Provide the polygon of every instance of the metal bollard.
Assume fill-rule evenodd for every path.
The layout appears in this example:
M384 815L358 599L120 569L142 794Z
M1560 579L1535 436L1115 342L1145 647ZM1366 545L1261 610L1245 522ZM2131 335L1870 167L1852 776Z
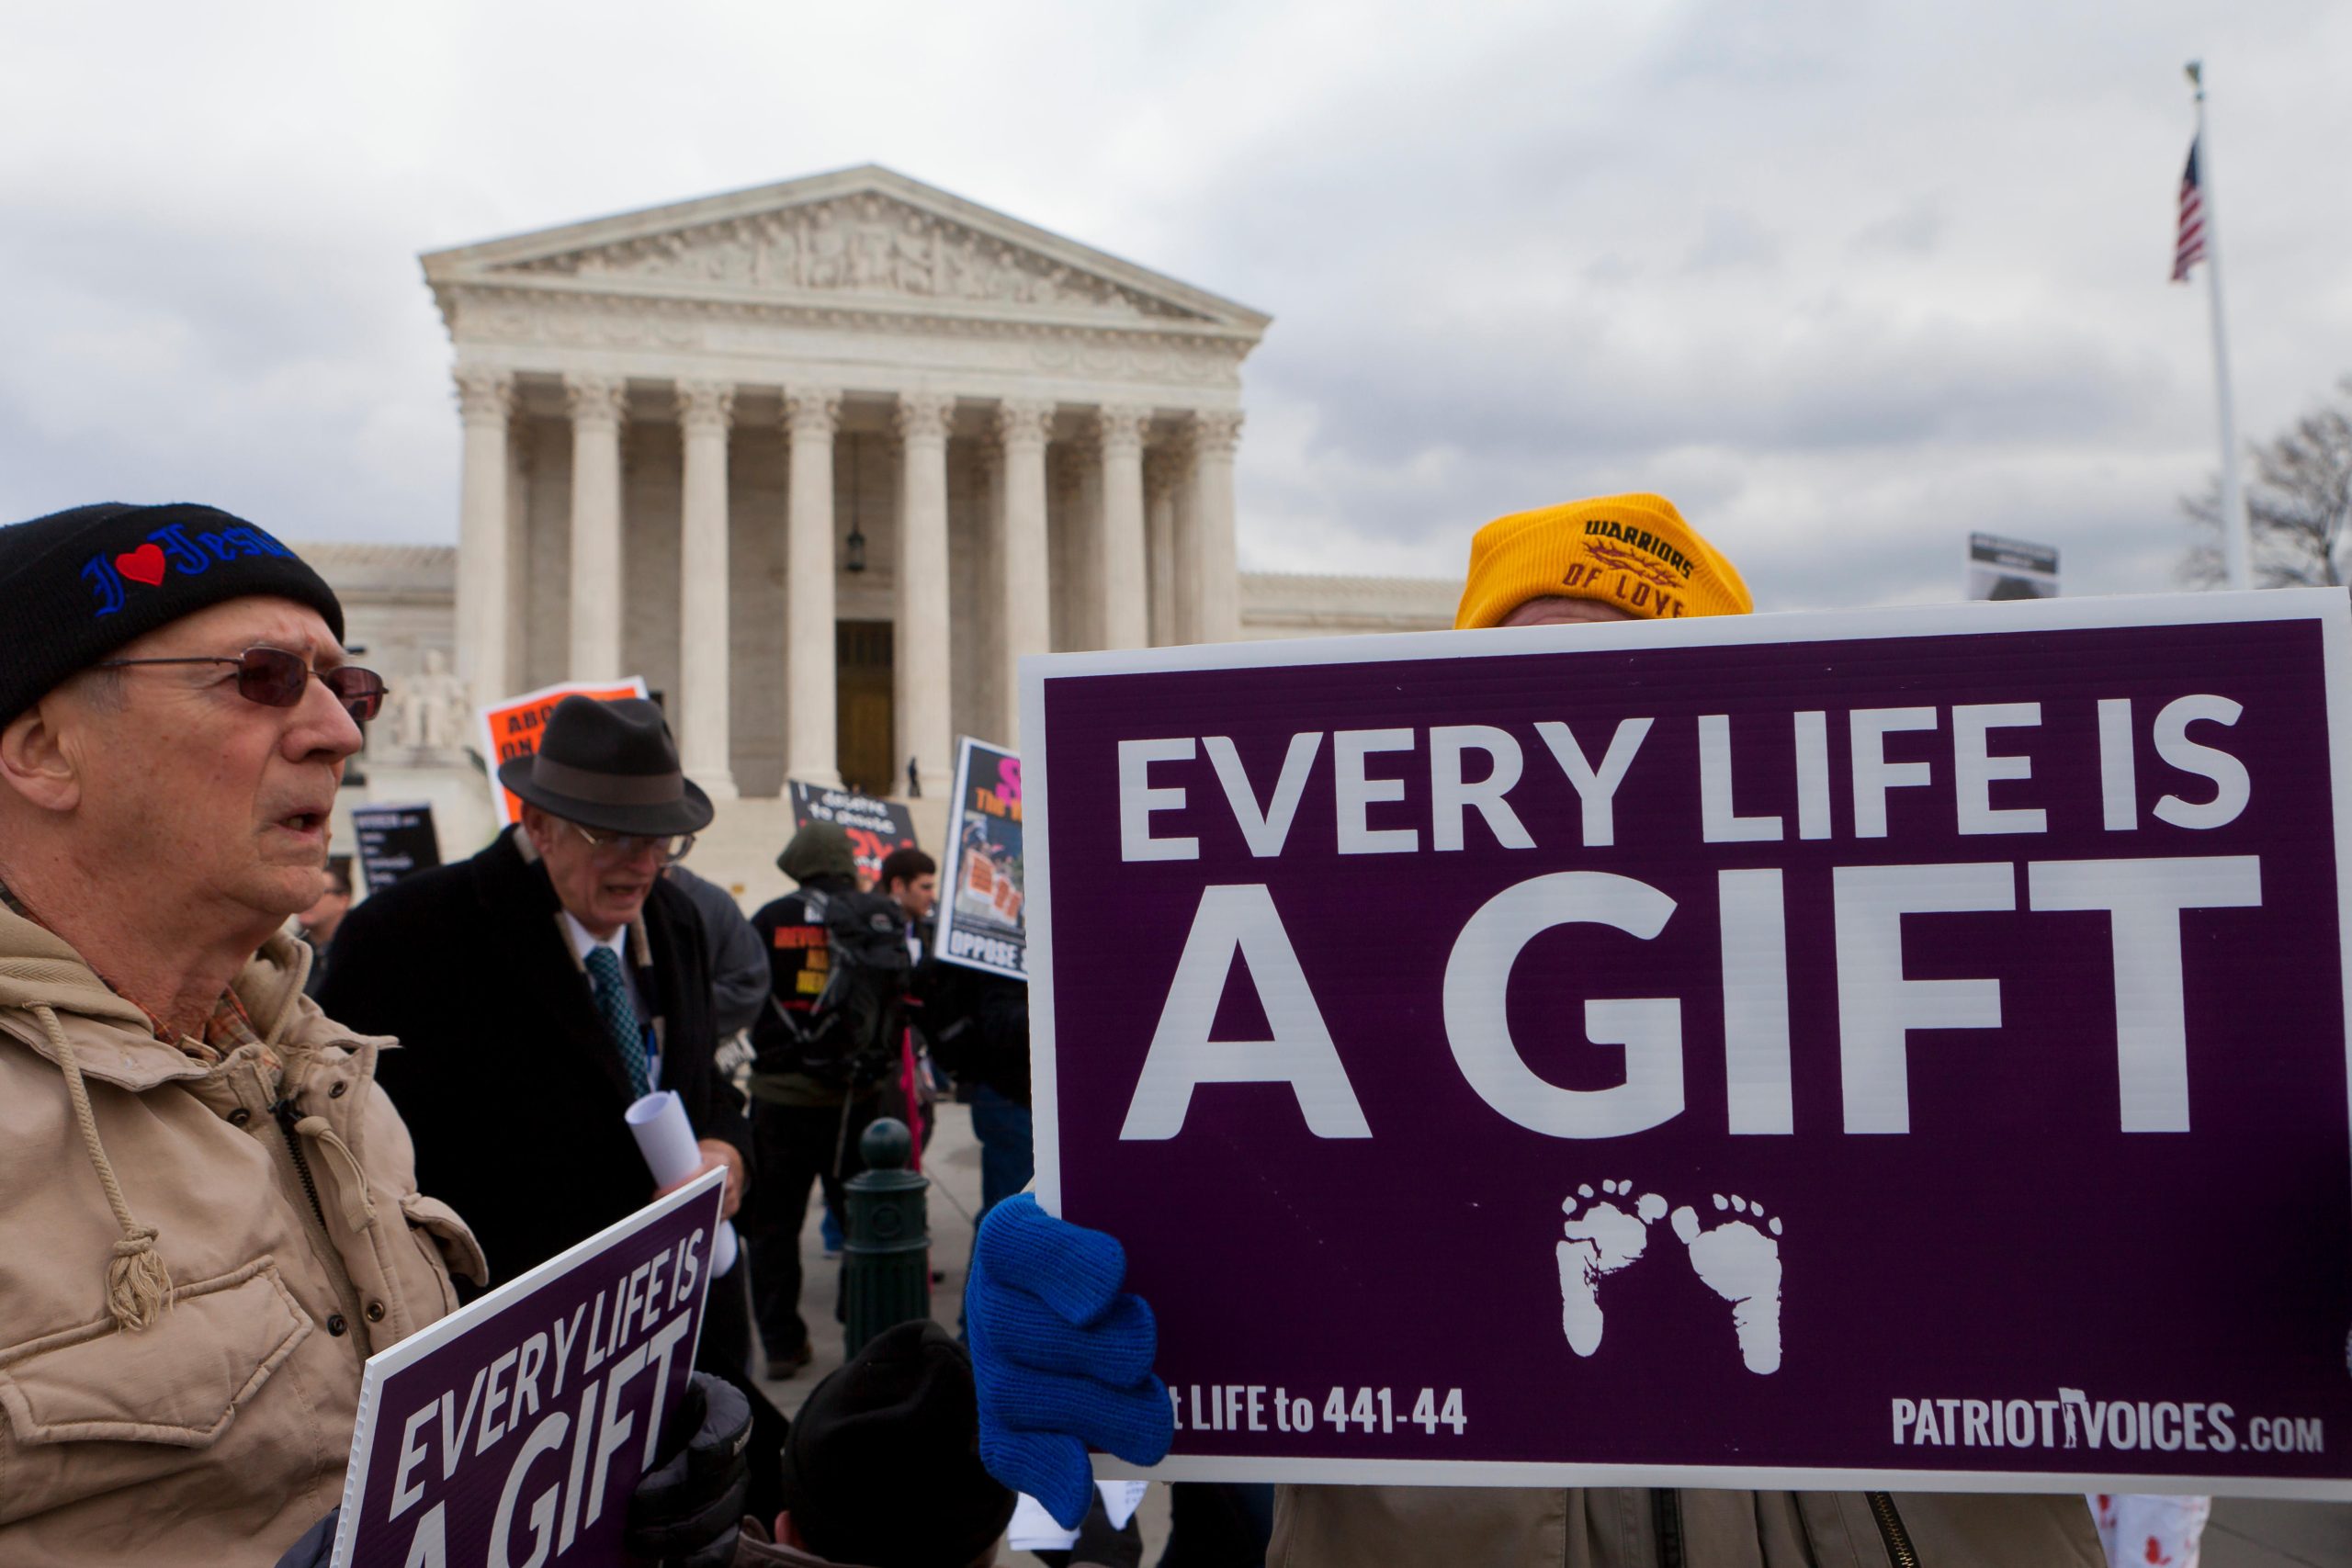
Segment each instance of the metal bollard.
M845 1354L854 1358L872 1337L900 1323L922 1319L930 1315L930 1280L926 1205L927 1178L906 1168L912 1153L912 1139L906 1125L894 1118L877 1118L861 1135L860 1151L867 1169L844 1182L843 1296L845 1306Z

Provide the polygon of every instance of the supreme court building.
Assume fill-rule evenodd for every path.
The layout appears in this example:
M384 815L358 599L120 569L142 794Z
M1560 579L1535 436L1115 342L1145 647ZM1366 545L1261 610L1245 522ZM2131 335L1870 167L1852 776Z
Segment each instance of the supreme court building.
M876 166L868 166L425 254L423 266L453 340L464 444L455 616L457 680L479 701L561 680L640 674L665 696L689 773L716 797L775 795L786 776L903 794L910 762L930 792L944 791L956 734L1016 739L1015 660L1033 652L1228 639L1241 634L1233 490L1242 362L1269 324L1266 315Z

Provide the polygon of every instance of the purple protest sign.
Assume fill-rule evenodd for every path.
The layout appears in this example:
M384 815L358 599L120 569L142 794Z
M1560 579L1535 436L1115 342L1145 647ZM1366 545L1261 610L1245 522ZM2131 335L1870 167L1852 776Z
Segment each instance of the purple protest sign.
M725 1176L712 1171L368 1361L333 1561L335 1568L411 1568L556 1561L619 1562L628 1497L652 1461L661 1430L684 1393L697 1346Z
M1120 1237L1157 1319L1180 1430L1161 1474L1180 1478L2262 1494L2352 1499L2352 1076L2347 1075L2345 925L2346 600L2311 591L1563 626L1035 659L1023 661L1039 1194L1049 1209Z

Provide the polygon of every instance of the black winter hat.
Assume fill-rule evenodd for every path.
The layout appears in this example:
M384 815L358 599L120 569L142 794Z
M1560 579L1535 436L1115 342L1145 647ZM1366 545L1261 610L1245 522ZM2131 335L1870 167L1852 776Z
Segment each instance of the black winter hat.
M852 881L857 876L854 847L844 829L836 822L813 820L801 825L776 858L775 864L787 876L804 886L819 877Z
M1002 1533L1014 1509L1015 1494L989 1475L979 1460L976 1389L967 1354L938 1324L922 1319L888 1329L816 1387L787 1433L782 1466L783 1501L808 1548L826 1559L882 1568L957 1568L977 1559Z
M339 642L345 634L341 605L326 581L266 530L219 509L190 502L140 506L117 502L83 506L0 528L0 600L10 616L9 636L0 639L0 725L6 724L62 682L151 631L213 604L253 595L277 595L316 609Z

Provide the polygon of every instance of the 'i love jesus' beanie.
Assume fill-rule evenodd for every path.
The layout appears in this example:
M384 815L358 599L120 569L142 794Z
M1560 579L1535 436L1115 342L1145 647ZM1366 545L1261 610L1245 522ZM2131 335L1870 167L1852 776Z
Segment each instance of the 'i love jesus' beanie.
M1590 599L1613 605L1634 617L1659 618L1748 613L1753 600L1734 566L1683 520L1670 502L1656 494L1632 493L1575 502L1501 517L1483 526L1474 537L1467 577L1454 624L1457 629L1495 626L1530 600L1546 597Z
M0 725L6 725L63 681L151 631L213 604L251 595L275 595L316 609L338 641L345 635L341 605L326 581L279 541L253 524L215 508L188 502L140 506L116 502L83 506L0 528L0 604L7 606L10 631L0 642Z

